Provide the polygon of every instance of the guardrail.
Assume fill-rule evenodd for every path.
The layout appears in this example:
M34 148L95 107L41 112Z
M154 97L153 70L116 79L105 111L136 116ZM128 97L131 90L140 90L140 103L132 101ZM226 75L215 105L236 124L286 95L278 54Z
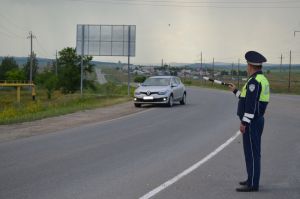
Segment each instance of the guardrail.
M17 102L19 102L20 104L21 99L20 95L21 91L21 87L31 87L32 100L35 100L36 93L35 90L35 84L32 82L28 81L12 80L0 80L0 87L15 87L17 91Z

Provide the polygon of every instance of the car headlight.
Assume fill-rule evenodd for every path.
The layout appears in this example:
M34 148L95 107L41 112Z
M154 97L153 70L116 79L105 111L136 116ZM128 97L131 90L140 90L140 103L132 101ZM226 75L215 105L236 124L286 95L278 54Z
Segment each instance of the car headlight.
M135 94L136 95L140 95L141 93L139 91L135 91L134 95Z
M159 91L158 93L159 95L163 95L167 94L168 90L163 90L165 91Z

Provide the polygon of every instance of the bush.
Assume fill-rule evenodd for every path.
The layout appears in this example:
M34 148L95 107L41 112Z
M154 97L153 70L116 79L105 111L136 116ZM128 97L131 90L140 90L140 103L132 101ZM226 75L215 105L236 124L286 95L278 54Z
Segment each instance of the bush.
M37 84L42 86L43 87L47 89L47 98L50 99L51 99L52 95L54 90L58 88L58 77L56 75L49 71L45 71L37 76L36 80Z
M144 76L137 76L136 78L135 76L134 82L137 83L143 83L146 79L146 77Z
M23 81L27 78L25 78L25 72L24 74L23 70L21 70L17 68L18 69L13 69L5 73L6 80L17 81L17 80L22 81Z

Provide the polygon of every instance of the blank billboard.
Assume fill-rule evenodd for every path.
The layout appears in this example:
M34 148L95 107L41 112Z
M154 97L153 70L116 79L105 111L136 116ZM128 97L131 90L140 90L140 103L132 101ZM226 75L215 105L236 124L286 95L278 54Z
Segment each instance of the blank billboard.
M135 56L136 36L136 25L77 25L77 31L76 50L77 54L82 55L82 47L84 55L99 56Z

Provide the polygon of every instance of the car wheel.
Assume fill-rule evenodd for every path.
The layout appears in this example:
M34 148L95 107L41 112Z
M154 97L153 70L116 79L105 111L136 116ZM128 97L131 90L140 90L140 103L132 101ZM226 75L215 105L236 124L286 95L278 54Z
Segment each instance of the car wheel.
M168 103L169 108L170 107L172 107L174 103L173 95L170 95Z
M134 106L137 107L141 107L141 104L136 104L135 102Z
M187 104L186 103L186 93L184 93L182 99L180 100L180 104L183 105Z

